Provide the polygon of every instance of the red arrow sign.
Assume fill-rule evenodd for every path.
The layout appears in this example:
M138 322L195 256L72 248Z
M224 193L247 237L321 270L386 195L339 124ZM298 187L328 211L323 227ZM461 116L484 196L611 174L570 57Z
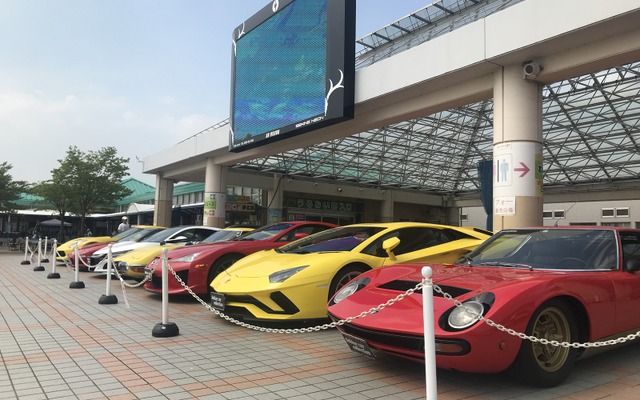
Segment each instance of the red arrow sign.
M521 172L522 172L520 176L520 177L524 177L530 170L530 169L527 165L522 162L519 162L519 164L523 167L521 168L514 168L514 171Z

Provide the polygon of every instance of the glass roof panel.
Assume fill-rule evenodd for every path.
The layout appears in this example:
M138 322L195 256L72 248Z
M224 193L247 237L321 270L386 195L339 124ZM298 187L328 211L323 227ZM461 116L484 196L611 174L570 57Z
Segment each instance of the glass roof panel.
M342 181L368 187L395 188L439 194L477 193L479 186L477 170L478 162L491 159L493 150L493 101L489 99L477 103L319 144L237 164L233 168L291 175L315 180ZM543 184L545 188L614 181L640 181L640 62L635 62L543 86L543 145L544 169ZM377 31L358 40L357 68L366 66L425 42L459 27L518 3L523 0L441 0L433 3ZM229 122L224 121L202 132Z
M479 161L492 158L493 138L493 100L485 100L480 102L428 116L316 145L305 149L303 158L297 150L238 164L235 168L254 168L259 165L284 174L302 175L312 179L342 180L365 186L397 188L445 194L478 191L479 185L476 168ZM545 86L543 92L543 129L544 185L548 186L635 179L640 179L640 63L633 63ZM285 170L280 159L290 159Z

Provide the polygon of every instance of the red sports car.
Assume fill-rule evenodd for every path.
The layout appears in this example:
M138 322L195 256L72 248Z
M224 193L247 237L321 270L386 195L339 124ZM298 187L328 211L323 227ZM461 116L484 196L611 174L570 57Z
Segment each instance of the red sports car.
M89 270L90 259L94 252L108 246L112 242L96 242L98 243L93 243L82 248L78 249L79 265L80 271L85 271ZM75 252L69 253L69 265L75 266Z
M544 344L493 327L488 320L539 339L577 344L607 340L638 332L640 327L640 230L610 227L549 227L502 230L455 264L433 265L436 365L440 368L479 373L494 373L509 370L526 383L547 387L559 384L568 376L576 359L591 352L592 347ZM353 350L372 356L379 350L403 357L424 362L424 342L421 293L415 293L386 308L338 327ZM422 280L421 270L424 265L391 265L362 274L343 287L330 301L328 311L333 320L342 320L382 304L415 286ZM465 306L459 307L439 293L438 288Z
M207 294L211 289L209 285L215 276L243 257L259 251L277 248L297 239L337 226L329 223L306 221L293 221L272 224L255 230L241 236L234 240L222 242L206 243L169 250L167 256L170 266L195 294ZM162 293L162 270L159 256L148 264L147 269L153 269L151 279L143 286L148 292ZM169 294L187 294L187 290L176 280L173 274L169 274Z

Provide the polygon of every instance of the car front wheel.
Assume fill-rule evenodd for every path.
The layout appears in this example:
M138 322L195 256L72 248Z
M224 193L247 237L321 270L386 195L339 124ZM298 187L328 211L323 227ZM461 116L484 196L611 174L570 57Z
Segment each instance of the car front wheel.
M343 268L336 274L332 280L330 287L328 300L330 300L337 291L343 286L357 276L366 271L370 269L363 265L350 265Z
M527 340L523 340L520 350L511 368L511 372L520 380L532 385L542 387L553 387L564 381L571 371L578 353L578 349L571 347L556 346ZM577 325L572 312L565 302L558 300L550 300L539 307L533 315L528 324L526 334L536 338L560 342L571 342L578 338Z
M210 285L214 278L223 271L227 269L237 261L243 257L240 255L229 254L221 257L213 263L209 270L208 274L207 285L207 290L210 295L212 289Z

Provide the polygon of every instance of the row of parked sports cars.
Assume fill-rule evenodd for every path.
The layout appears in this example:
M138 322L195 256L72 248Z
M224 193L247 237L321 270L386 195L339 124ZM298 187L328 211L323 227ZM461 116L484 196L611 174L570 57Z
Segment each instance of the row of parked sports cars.
M167 260L183 284L169 273L169 294L186 294L190 290L209 299L214 308L238 320L257 324L316 323L329 317L338 322L378 307L422 282L421 268L427 264L433 268L436 357L437 367L470 372L494 373L508 370L524 381L539 386L555 386L567 377L577 358L588 355L595 348L584 343L623 337L626 344L640 335L640 229L605 227L543 227L505 230L494 234L479 229L422 223L372 223L338 226L320 222L298 221L278 223L246 232L236 228L179 227L167 229L137 226L119 236L92 243L97 238L77 238L79 257L92 268L103 270L108 244L119 272L142 279L146 271L152 277L143 285L148 292L161 293L161 248L168 247ZM424 348L421 294L419 290L390 306L338 326L352 350L372 357L379 351L423 362ZM72 242L60 246L61 258L74 257Z

